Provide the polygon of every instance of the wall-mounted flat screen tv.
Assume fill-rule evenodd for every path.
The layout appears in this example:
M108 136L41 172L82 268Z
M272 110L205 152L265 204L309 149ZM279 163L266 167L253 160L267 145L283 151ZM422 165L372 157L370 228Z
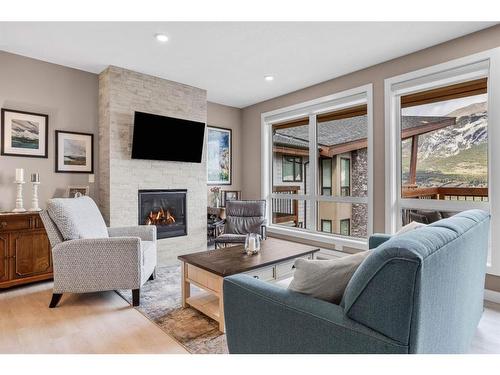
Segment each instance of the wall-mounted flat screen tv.
M204 123L175 118L140 112L135 111L132 150L132 159L162 160L200 163L202 159L205 125Z

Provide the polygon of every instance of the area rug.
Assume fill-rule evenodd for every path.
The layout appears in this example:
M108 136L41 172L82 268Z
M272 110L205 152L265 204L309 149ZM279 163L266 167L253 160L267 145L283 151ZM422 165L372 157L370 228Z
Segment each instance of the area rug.
M191 353L200 354L223 354L228 353L225 335L218 330L218 322L189 307L184 309L181 306L181 277L180 266L157 268L157 276L155 280L149 281L141 288L141 305L135 308L182 345ZM120 290L116 292L131 304L132 294L130 290ZM202 291L192 286L191 294L194 295Z

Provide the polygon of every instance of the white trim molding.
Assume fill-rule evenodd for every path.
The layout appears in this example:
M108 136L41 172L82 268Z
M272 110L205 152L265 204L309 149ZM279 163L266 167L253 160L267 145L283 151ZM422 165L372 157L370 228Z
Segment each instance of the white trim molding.
M500 152L500 83L500 47L412 72L385 79L385 147L386 169L386 190L385 225L387 233L395 233L401 225L401 208L439 209L452 211L479 208L490 212L492 216L491 228L498 227L500 207ZM401 147L400 134L401 130L400 115L400 96L412 93L468 81L488 77L488 202L422 200L401 198ZM488 261L488 273L500 275L500 233L491 230L491 243Z
M367 227L368 237L373 231L373 87L372 83L309 101L261 114L261 148L262 152L261 165L261 197L267 201L267 216L269 224L268 232L299 238L302 238L335 245L338 250L345 246L364 250L368 248L367 240L322 233L310 229L316 227L316 202L322 201L366 204L368 208L368 218ZM316 115L362 104L367 104L368 174L368 197L325 197L316 195L317 174ZM288 121L309 116L309 136L310 162L309 170L312 175L310 179L309 193L303 195L295 194L272 194L272 125L279 122ZM311 221L308 225L309 229L289 228L272 224L272 198L283 198L303 200L312 202L310 214Z

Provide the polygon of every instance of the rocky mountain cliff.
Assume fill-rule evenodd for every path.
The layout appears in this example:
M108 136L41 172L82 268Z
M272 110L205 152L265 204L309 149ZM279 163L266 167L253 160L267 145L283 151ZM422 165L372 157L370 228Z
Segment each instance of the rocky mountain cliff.
M455 125L433 132L425 134L419 137L419 159L423 161L429 158L434 158L439 157L441 158L459 154L461 151L469 149L476 145L482 144L487 142L487 118L486 103L476 103L463 108L458 109L447 115L451 117L457 117Z
M452 185L459 185L464 184L472 186L484 186L487 181L487 112L486 103L475 103L456 110L445 116L456 117L456 125L419 136L417 167L417 183L420 185L433 186L445 184ZM408 171L410 150L410 142L405 142L403 149L403 174L406 175Z

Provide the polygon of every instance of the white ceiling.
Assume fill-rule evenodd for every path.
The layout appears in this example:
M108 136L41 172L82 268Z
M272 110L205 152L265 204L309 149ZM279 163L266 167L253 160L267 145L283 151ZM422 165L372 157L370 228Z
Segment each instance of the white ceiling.
M449 40L494 25L490 22L270 22L245 23L241 22L133 22L39 23L35 22L15 23L0 22L0 49L22 55L99 74L107 65L114 65L206 89L210 101L241 108L321 82ZM154 35L159 32L167 34L171 39L163 45L155 40ZM267 74L274 75L276 80L268 82L262 78Z

